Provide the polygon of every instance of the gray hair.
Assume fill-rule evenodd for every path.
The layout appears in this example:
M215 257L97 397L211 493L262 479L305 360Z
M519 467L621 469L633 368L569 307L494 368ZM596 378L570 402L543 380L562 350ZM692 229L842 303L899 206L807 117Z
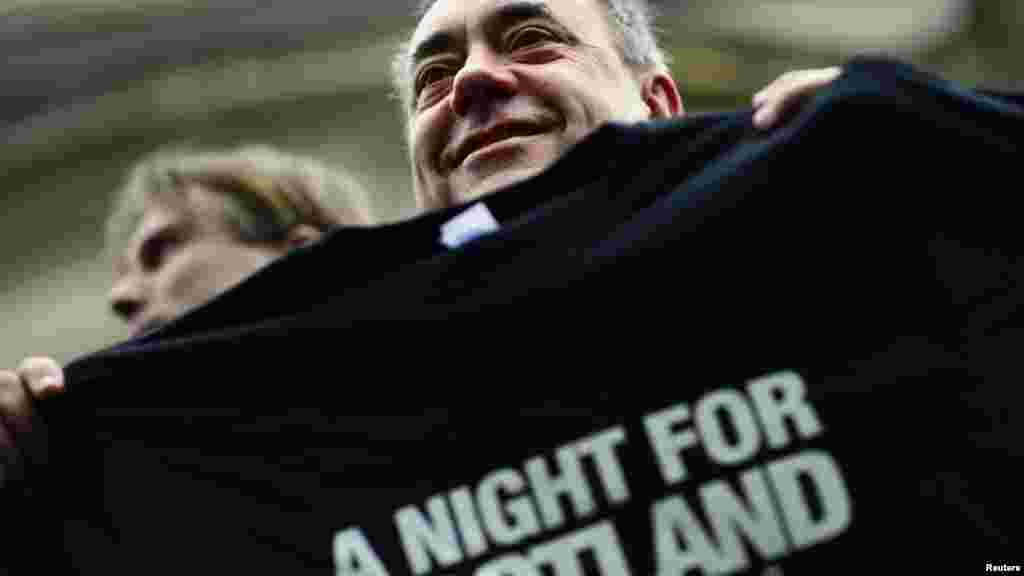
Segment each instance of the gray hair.
M200 185L221 195L225 201L224 219L242 242L267 242L283 240L296 225L307 225L323 232L343 225L364 225L370 223L369 196L355 178L344 171L330 167L312 158L289 154L267 146L245 146L229 150L201 151L186 149L162 149L140 160L131 168L123 185L115 194L114 207L107 222L106 232L108 249L124 245L149 205L158 198L183 197L190 185Z
M667 56L657 44L657 31L654 25L656 14L655 10L648 0L594 0L604 4L606 8L606 18L615 34L620 55L626 64L638 69L652 67L667 68L670 62ZM392 80L396 98L403 104L403 119L407 114L412 99L411 88L411 47L409 43L403 43L399 48L392 63ZM438 0L420 0L415 16L419 21Z

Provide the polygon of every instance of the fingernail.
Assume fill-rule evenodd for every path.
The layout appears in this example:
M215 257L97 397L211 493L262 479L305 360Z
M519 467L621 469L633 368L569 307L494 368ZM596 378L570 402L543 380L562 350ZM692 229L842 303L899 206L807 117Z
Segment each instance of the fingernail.
M760 106L761 102L765 99L765 91L761 90L754 94L752 101L755 107Z
M761 128L765 128L769 124L771 117L769 109L765 108L761 108L754 113L753 119L753 123L756 127Z
M40 384L43 389L50 390L54 390L62 388L62 384L59 378L51 376L47 376L40 379Z

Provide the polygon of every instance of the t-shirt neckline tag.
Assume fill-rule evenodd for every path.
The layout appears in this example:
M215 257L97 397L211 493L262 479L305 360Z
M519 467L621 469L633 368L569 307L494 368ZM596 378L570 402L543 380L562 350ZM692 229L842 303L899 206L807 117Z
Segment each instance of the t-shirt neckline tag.
M497 231L500 227L497 221L484 203L477 203L452 218L441 226L440 243L451 249L456 248L477 238Z

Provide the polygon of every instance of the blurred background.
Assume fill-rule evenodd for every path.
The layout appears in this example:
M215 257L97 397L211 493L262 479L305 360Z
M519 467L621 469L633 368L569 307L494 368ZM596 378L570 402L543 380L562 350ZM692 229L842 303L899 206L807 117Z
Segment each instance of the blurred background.
M4 138L0 166L4 181L0 199L0 368L13 367L25 354L45 353L66 361L122 339L124 331L107 313L105 297L112 270L102 254L102 224L124 171L136 158L164 144L226 145L264 143L317 156L349 168L375 195L375 213L388 221L411 216L414 209L395 102L391 99L387 71L395 43L406 37L412 0L222 0L213 3L182 0L0 0L0 134ZM971 86L1024 90L1024 3L1020 0L661 0L661 39L674 59L674 73L691 113L746 107L753 93L787 70L835 65L856 54L886 54Z

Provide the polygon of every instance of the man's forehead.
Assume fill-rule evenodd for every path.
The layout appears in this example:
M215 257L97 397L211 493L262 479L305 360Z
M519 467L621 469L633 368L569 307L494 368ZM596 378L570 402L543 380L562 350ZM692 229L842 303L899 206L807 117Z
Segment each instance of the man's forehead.
M119 241L120 248L115 248L113 254L115 273L118 276L125 274L131 267L131 263L146 241L161 230L173 225L187 217L184 206L177 205L164 199L156 199L152 197L147 199L141 210L128 225L127 237L122 236Z
M173 193L152 195L146 200L138 217L130 241L130 249L135 248L151 235L169 226L191 225L201 220L218 218L222 215L223 206L220 198L199 185L192 184L179 191Z
M135 227L130 240L131 247L135 247L145 239L159 230L188 218L189 211L185 202L172 200L171 198L152 198L147 201L137 219Z
M594 10L597 0L436 0L419 21L412 39L414 48L439 33L444 33L457 38L462 36L467 29L472 29L505 16L515 19L527 16L549 16L564 22L576 19L587 8Z

